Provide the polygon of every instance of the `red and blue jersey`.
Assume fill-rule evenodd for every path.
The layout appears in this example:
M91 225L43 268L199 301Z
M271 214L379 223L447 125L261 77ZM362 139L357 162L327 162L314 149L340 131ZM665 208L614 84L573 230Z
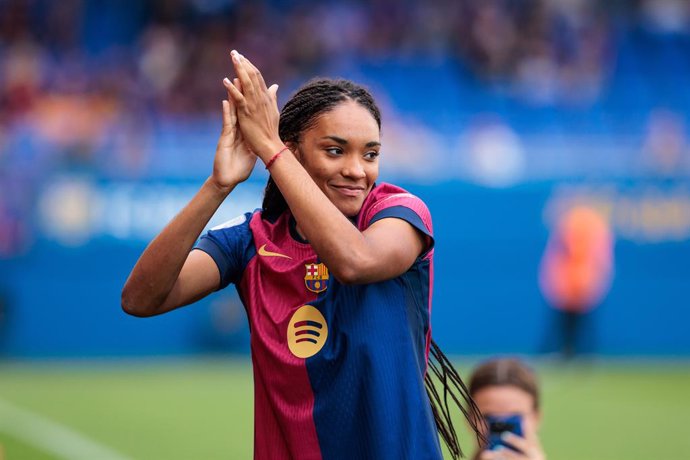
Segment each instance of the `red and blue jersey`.
M422 254L408 271L396 278L371 284L345 285L332 276L307 241L300 238L291 214L287 211L273 222L263 219L260 210L244 215L210 231L202 237L197 247L212 256L221 272L221 287L235 284L249 318L255 390L255 458L261 460L300 459L442 459L434 420L424 383L430 336L430 317L433 271L433 246ZM354 223L361 232L379 219L396 218L405 220L433 241L430 212L420 199L393 185L379 184L372 189Z

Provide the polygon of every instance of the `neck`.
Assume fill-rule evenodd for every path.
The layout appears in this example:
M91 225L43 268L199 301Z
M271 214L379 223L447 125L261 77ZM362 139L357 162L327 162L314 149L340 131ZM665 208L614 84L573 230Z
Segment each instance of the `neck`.
M307 238L304 233L301 229L299 225L300 224L296 224L295 229L299 235L302 239L307 240Z

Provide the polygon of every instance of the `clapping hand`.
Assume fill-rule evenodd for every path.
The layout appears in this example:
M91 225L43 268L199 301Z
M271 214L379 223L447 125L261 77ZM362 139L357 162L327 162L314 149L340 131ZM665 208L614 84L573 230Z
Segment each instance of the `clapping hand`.
M245 142L238 124L237 110L232 98L228 91L228 100L222 100L223 123L222 131L218 141L213 168L212 180L221 189L230 189L239 183L245 181L251 174L257 159ZM223 81L226 88L230 82L227 78ZM241 87L239 80L235 78L235 85Z
M225 86L236 108L238 122L245 141L251 150L265 162L269 161L274 154L284 147L278 132L279 116L280 116L277 104L277 95L278 85L274 84L268 89L260 71L246 58L233 49L231 55L233 64L237 77L234 82L224 80Z

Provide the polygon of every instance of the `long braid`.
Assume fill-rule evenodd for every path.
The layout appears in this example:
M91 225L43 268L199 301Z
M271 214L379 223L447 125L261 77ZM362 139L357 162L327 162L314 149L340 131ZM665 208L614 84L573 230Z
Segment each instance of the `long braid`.
M484 434L486 430L484 419L469 390L456 370L437 344L432 338L430 345L430 354L428 362L428 368L425 378L426 391L431 403L432 412L436 423L437 429L454 460L464 456L451 416L451 409L449 403L453 403L463 414L475 435L480 446L485 445L486 439ZM438 391L434 378L441 383L442 395Z

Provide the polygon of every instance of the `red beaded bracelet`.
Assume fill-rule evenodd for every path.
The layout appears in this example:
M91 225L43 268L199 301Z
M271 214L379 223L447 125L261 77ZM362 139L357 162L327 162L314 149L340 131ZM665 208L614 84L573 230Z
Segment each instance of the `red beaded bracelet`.
M285 147L272 156L270 160L266 163L265 168L267 171L277 159L284 151L288 150L288 147Z

